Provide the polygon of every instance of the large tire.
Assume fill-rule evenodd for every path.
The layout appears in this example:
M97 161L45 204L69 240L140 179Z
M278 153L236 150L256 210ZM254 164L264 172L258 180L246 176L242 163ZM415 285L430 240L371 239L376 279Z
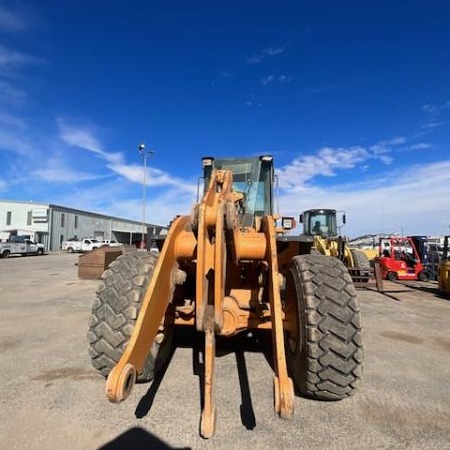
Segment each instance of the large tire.
M157 259L154 255L144 252L130 252L122 255L114 261L104 273L102 277L102 281L97 290L89 323L88 339L90 343L89 353L91 357L92 364L102 375L107 376L119 360L129 340L136 323L144 293L152 276ZM155 374L163 367L171 353L173 329L165 323L164 331L158 333L157 338L151 348L144 365L143 372L138 376L138 381L149 381L153 379Z
M388 272L386 276L386 279L390 281L394 282L398 280L398 276L396 272Z
M354 281L363 282L368 282L372 275L373 270L371 266L370 261L367 256L362 250L358 249L349 249L352 256L354 266L352 267L359 270L355 273L353 273L353 277ZM360 275L360 277L357 276Z
M425 269L418 273L418 280L421 281L426 282L430 280L431 276L429 272Z
M286 353L289 370L299 391L306 396L322 400L339 400L353 395L360 381L363 365L362 331L360 321L360 312L353 282L344 264L338 258L321 255L311 254L298 256L292 259L291 265L286 274L286 289L284 293L285 310L288 321L296 324L291 331L286 332Z
M10 254L10 251L8 250L4 250L1 256L3 257L1 258L9 258Z
M350 249L351 254L354 262L354 267L359 269L362 271L371 271L371 266L370 261L367 256L362 250L356 249Z

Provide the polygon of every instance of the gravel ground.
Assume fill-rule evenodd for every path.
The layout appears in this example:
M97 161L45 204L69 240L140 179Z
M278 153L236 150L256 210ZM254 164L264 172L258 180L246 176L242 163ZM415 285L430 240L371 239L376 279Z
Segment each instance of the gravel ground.
M338 402L322 402L296 397L294 418L289 421L278 419L273 410L272 387L273 373L264 354L256 350L253 340L238 340L219 344L216 362L216 402L218 410L216 434L211 440L203 440L199 435L200 400L198 358L201 342L192 335L178 336L178 344L165 374L150 384L138 384L127 401L119 405L109 403L104 395L105 382L90 365L86 335L88 319L97 281L82 280L77 277L77 255L52 254L41 257L16 257L0 260L0 449L167 449L171 448L258 449L300 448L321 449L450 449L450 301L437 296L435 282L407 287L386 283L386 287L398 300L371 291L359 291L364 330L365 368L362 388L354 397Z

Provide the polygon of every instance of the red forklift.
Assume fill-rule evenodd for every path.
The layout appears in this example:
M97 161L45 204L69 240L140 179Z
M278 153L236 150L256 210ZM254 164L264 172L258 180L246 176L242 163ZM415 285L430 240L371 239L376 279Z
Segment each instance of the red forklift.
M378 259L381 271L382 278L392 281L401 280L413 280L428 281L431 275L429 271L425 266L422 261L414 241L411 237L391 237L380 239L379 249L380 255Z

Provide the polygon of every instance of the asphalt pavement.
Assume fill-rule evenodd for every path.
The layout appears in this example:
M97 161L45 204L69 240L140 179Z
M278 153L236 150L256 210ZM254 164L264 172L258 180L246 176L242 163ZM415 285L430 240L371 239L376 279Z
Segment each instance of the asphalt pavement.
M152 383L136 385L130 397L119 405L108 402L105 395L105 381L90 365L86 335L91 307L98 281L79 280L77 268L78 255L56 253L38 257L14 257L0 260L0 449L181 449L244 449L450 449L450 301L437 295L436 282L408 287L385 283L391 297L371 291L359 291L364 333L365 363L362 387L354 397L339 402L320 402L296 396L294 419L285 421L277 417L273 408L272 384L273 372L257 336L219 342L216 361L216 386L217 424L215 437L207 441L199 437L201 339L193 333L179 333L175 350L166 371Z

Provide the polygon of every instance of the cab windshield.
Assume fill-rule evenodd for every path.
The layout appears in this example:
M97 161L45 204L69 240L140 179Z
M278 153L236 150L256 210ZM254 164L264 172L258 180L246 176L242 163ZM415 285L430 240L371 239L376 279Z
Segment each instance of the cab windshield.
M306 234L311 235L316 235L324 237L329 237L337 235L336 215L334 211L325 211L319 210L317 211L313 211L308 214L307 222L307 227Z
M233 190L244 194L243 206L245 214L258 215L268 215L272 214L271 181L271 164L265 164L258 158L252 159L216 159L213 164L213 168L221 170L230 170L233 174ZM209 183L209 176L205 176L205 191Z

